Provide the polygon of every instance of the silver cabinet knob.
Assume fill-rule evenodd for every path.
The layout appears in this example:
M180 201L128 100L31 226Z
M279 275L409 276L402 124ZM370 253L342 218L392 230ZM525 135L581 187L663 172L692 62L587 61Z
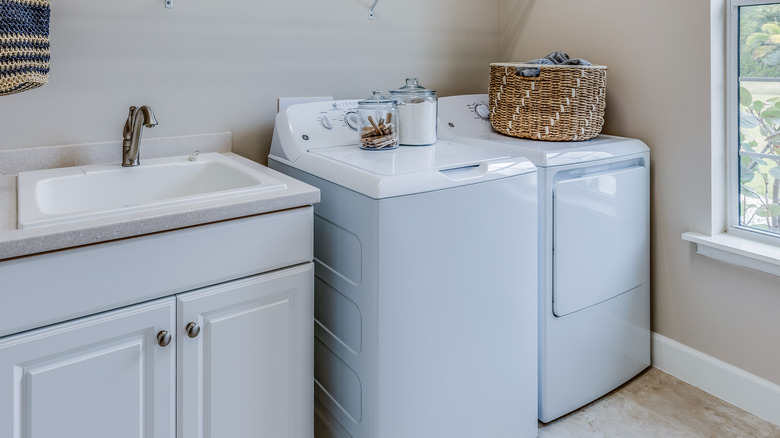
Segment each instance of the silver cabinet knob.
M157 340L158 344L162 347L165 347L169 345L171 341L171 335L168 331L162 330L157 335Z
M191 338L193 338L197 337L200 332L200 328L199 325L194 322L191 322L186 325L185 329L187 333L187 335Z

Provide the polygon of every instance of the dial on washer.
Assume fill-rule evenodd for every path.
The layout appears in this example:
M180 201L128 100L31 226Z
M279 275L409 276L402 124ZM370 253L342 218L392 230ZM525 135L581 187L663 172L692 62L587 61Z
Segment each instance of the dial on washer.
M490 113L488 105L483 103L478 103L480 104L476 104L474 108L475 112L481 119L488 120L489 118Z
M357 115L356 111L348 111L345 115L344 119L347 126L354 131L357 131L358 127L357 126Z

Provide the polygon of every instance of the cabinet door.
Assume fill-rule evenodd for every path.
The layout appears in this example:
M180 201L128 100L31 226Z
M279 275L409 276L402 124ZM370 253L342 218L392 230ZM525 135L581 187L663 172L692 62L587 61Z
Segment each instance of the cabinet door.
M175 393L175 299L169 298L6 337L0 340L0 436L24 438L55 438L68 437L91 438L170 438L174 437ZM158 346L157 335L162 329L173 334L170 344L165 347Z
M311 438L313 434L313 264L308 264L231 282L178 296L179 358L179 426L179 438ZM199 331L187 332L186 327L191 323L197 324Z

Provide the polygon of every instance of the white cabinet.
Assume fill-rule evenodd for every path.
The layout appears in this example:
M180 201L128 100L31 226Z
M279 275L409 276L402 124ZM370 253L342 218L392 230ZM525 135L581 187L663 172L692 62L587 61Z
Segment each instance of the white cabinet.
M231 282L178 296L178 322L179 334L178 437L183 438L311 438L313 429L313 294L313 264Z
M226 437L237 438L312 438L313 364L313 265L309 263L229 282L0 339L0 437L41 438L69 437L92 438L185 438Z
M105 438L172 437L175 426L175 371L176 359L174 342L175 298L168 298L0 339L0 436L19 438L75 437L84 438ZM156 335L164 330L172 334L172 342L166 347L159 347Z

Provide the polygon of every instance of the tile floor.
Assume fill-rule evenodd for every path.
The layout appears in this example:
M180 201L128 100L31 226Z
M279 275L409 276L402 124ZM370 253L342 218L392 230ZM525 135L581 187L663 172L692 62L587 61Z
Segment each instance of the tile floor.
M719 438L780 437L780 427L752 415L657 369L650 368L612 393L566 416L547 424L539 424L539 438L646 438Z

